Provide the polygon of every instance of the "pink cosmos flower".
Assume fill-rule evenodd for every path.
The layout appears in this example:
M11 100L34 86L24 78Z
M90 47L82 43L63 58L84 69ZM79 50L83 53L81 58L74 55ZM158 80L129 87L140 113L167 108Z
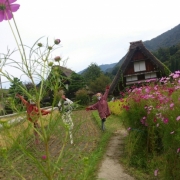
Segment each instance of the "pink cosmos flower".
M151 92L150 91L149 88L146 88L145 91L147 93Z
M174 73L172 73L169 75L170 77L174 75Z
M180 148L178 148L177 151L178 154L180 152Z
M173 108L174 107L174 103L171 103L170 106L170 108Z
M157 168L154 172L154 176L157 176L158 174L158 170Z
M127 127L129 128L126 130L130 131L131 129L131 127Z
M180 71L179 70L174 72L177 74L180 74Z
M178 122L180 120L180 116L179 115L176 119Z
M12 19L13 15L12 12L15 12L19 9L20 5L18 4L11 4L13 3L17 0L0 0L0 22L2 22L4 20L8 20Z
M179 74L174 74L173 77L174 79L179 78Z

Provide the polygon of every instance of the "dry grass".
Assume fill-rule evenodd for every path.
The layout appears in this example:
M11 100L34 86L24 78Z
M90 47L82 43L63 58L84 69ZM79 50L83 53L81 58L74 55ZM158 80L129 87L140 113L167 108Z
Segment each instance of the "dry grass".
M55 179L72 179L83 179L85 171L88 165L86 161L93 151L95 150L99 143L101 134L100 130L94 122L91 116L91 112L81 111L77 111L72 114L72 118L74 123L73 134L74 144L70 144L69 134L66 142L65 139L65 135L66 129L59 115L58 112L54 111L52 121L48 127L47 125L49 118L49 114L44 120L44 128L46 132L49 136L48 145L49 153L53 168L55 163L61 152L63 152L63 157L56 166L60 169L53 175ZM12 134L18 138L14 145L8 150L8 159L7 163L3 162L0 157L0 164L3 166L0 169L0 174L2 174L2 180L11 179L18 180L19 178L13 169L9 167L10 163L26 180L47 179L43 173L38 167L37 160L45 168L45 172L49 171L48 170L47 162L42 160L42 155L46 154L46 147L44 142L40 140L40 144L35 145L33 140L33 136L26 138L19 138L15 133L15 131L21 130L21 136L25 136L25 135L33 133L31 128L27 128L32 124L27 121L11 128ZM21 128L28 129L23 131ZM64 150L62 151L63 146L65 144Z
M16 125L9 126L8 130L1 130L0 133L0 147L10 147L13 143L24 131L24 130L29 128L29 135L30 137L33 133L33 128L31 128L33 124L29 121L28 120L24 120L24 121L19 123ZM41 126L46 126L48 123L50 118L50 114L42 117L41 122L39 119L38 122ZM20 117L20 115L16 115L12 117L6 117L1 119L0 122L5 122L10 120L16 118ZM51 114L54 116L59 112L57 111L55 111ZM26 119L26 116L23 117Z

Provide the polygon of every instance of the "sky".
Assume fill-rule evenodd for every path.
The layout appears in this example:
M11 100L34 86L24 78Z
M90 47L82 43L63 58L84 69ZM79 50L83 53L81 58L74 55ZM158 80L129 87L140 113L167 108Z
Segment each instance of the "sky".
M52 41L57 38L61 39L61 47L54 52L53 56L60 56L67 63L63 64L77 73L86 68L92 63L96 63L98 65L116 63L127 53L130 44L130 42L142 40L143 41L150 40L180 24L179 15L179 11L180 1L178 0L128 0L53 0L49 1L45 0L34 0L28 1L22 0L18 0L14 3L20 4L20 8L14 15L23 43L28 46L32 46L36 40L43 36L44 37ZM11 50L18 49L7 20L0 23L0 53L7 53L7 47ZM19 78L21 74L12 68L8 68L7 72ZM8 88L4 78L2 76L3 87ZM15 60L19 57L14 56Z

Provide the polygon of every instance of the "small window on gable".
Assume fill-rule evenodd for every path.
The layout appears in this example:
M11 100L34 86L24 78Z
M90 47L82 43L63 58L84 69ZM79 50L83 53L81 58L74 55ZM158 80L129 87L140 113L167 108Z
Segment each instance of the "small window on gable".
M126 76L126 81L129 82L130 81L134 81L138 80L137 76L128 76L127 78Z
M145 74L145 79L154 78L158 77L157 76L156 73L148 73L150 74Z
M142 61L138 62L134 62L134 72L145 71L146 70L145 61Z

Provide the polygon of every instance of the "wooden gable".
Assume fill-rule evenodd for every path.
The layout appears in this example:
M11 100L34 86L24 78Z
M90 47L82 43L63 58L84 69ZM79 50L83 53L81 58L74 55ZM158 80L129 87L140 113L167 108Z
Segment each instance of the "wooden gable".
M122 90L124 87L132 85L144 83L151 79L157 80L162 77L165 76L170 72L165 65L158 60L155 56L146 49L142 42L143 41L136 41L130 43L129 51L128 52L123 60L123 62L118 71L111 85L110 93L112 93L117 86L119 90Z

